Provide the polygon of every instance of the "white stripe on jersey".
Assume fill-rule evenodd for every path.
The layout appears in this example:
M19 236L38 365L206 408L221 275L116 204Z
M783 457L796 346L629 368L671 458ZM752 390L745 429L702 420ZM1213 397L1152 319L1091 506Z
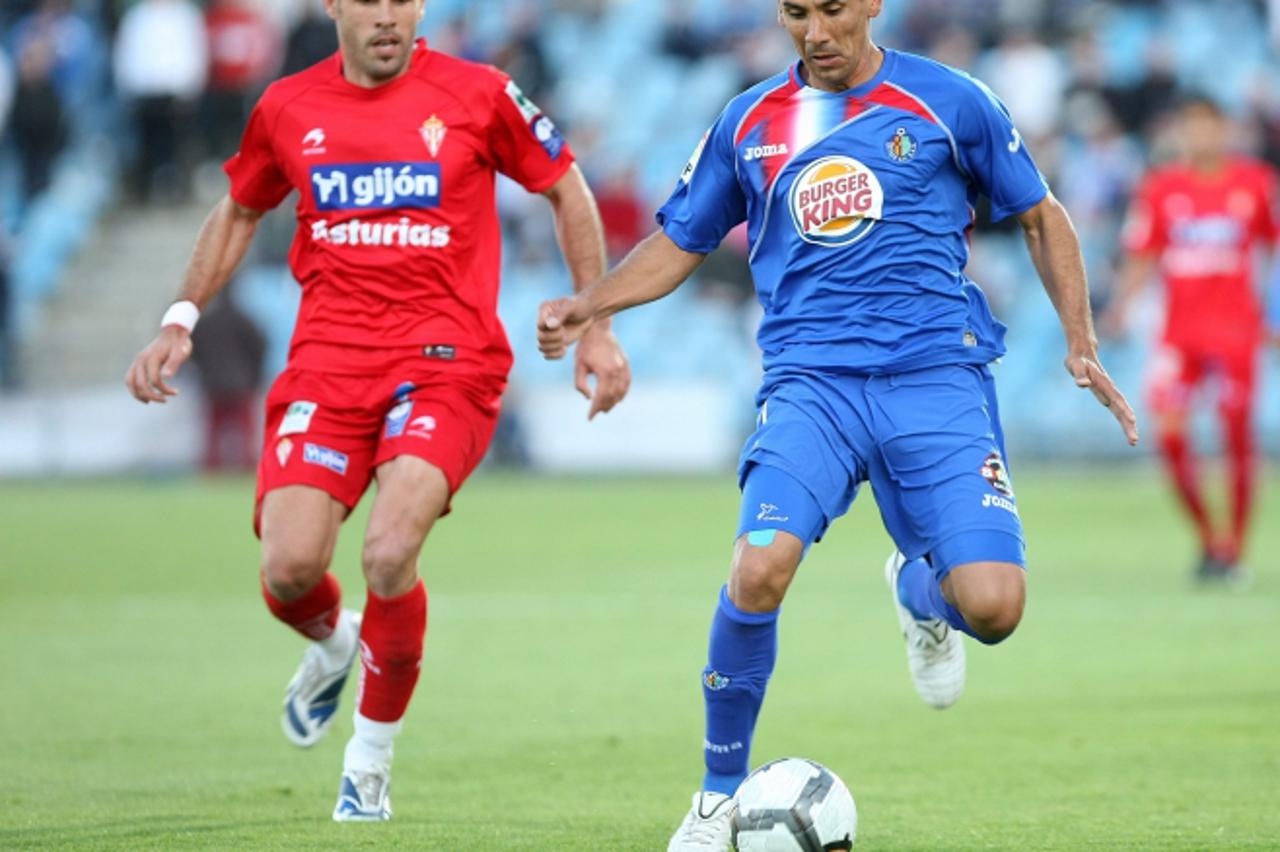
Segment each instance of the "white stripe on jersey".
M838 117L844 102L812 88L804 88L797 94L798 106L796 110L789 150L797 152L811 145L823 136L840 121Z

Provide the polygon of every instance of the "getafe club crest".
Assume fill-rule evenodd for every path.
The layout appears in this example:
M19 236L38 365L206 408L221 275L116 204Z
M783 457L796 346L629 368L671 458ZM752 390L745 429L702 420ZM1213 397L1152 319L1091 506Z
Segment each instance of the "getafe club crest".
M719 691L724 689L730 684L731 680L728 676L723 675L718 672L713 670L705 673L703 679L705 686L712 691Z
M899 127L896 131L894 137L886 143L886 149L888 154L894 161L903 163L909 161L915 157L918 150L918 144L914 138L910 136L905 128Z
M433 114L430 118L425 121L419 130L421 136L432 158L437 158L447 132L447 128L443 121Z

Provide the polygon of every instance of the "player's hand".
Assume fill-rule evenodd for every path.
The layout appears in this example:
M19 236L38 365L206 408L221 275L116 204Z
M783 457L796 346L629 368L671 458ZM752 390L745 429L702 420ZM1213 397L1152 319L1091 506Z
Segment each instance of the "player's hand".
M540 306L538 322L538 341L539 349L547 360L555 360L563 357L571 346L582 337L591 323L592 317L580 300L574 296L545 302Z
M1075 380L1077 387L1089 389L1100 403L1111 412L1120 425L1129 444L1133 447L1137 444L1139 437L1136 415L1127 400L1100 363L1095 354L1084 355L1078 354L1070 354L1065 361L1066 368Z
M180 326L172 325L164 327L158 336L136 356L125 376L125 384L134 398L144 403L165 403L168 397L177 395L179 391L168 383L191 354L192 346L189 332Z
M624 398L629 389L631 381L630 368L620 343L612 332L603 326L592 326L581 338L576 348L575 369L575 386L591 403L588 419L593 419L597 413L607 413ZM593 394L589 379L593 374L596 380Z

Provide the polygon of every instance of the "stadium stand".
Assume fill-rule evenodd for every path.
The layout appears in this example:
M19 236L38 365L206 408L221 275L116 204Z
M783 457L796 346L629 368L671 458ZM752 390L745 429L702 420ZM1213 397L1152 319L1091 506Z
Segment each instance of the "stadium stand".
M938 57L983 75L1009 103L1040 163L1080 226L1096 304L1106 305L1115 263L1120 221L1132 187L1145 166L1168 155L1167 107L1181 90L1207 90L1220 97L1238 123L1241 146L1280 164L1280 73L1263 4L1246 0L1080 3L1063 0L948 2L941 0L902 0L887 4L877 30L881 43ZM197 222L220 187L216 161L193 145L196 200L138 201L127 196L123 177L138 145L110 74L109 46L126 4L97 0L17 0L0 11L1 91L33 38L56 40L54 81L72 126L47 188L28 200L18 191L20 168L11 131L0 144L0 216L13 239L10 285L22 383L66 391L114 383L173 291ZM773 3L736 0L431 0L422 30L438 47L458 55L505 64L528 79L527 87L565 129L594 185L630 186L645 217L664 199L698 139L730 95L788 63L791 49L775 24ZM1081 396L1067 393L1056 323L1015 233L980 220L969 274L986 288L998 313L1010 326L1010 356L998 368L1008 430L1019 439L1015 454L1080 456L1121 451L1108 429L1080 427L1106 415ZM742 259L732 246L677 296L619 321L638 383L683 381L723 387L741 431L748 429L758 361L751 338L758 310L735 270ZM563 365L548 365L535 355L532 320L537 303L568 287L554 251L545 204L504 186L501 196L507 237L502 312L518 356L513 380L523 401L568 378ZM259 240L238 292L269 338L268 370L282 365L297 296L282 259L291 231L287 201ZM313 45L320 29L299 0L260 4L292 45ZM1109 365L1132 396L1139 398L1148 334L1108 345ZM1273 354L1261 413L1265 442L1274 452L1280 439L1280 371ZM1138 322L1150 332L1159 312L1154 288ZM97 337L72 347L49 342Z

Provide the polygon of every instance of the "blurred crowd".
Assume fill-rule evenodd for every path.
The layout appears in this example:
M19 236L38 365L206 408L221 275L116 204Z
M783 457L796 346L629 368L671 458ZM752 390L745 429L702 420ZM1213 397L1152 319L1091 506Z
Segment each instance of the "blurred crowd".
M333 27L316 0L5 0L0 16L0 383L14 383L4 350L12 345L15 310L3 269L56 279L57 260L77 248L75 235L44 240L34 227L42 196L56 196L59 169L88 157L111 177L94 203L81 191L59 203L84 206L85 233L106 210L129 204L161 205L186 203L203 175L218 188L216 166L234 150L249 108L268 81L316 62L337 49ZM1117 258L1117 234L1129 196L1142 171L1171 151L1169 107L1182 92L1201 91L1219 99L1237 123L1238 146L1280 165L1280 65L1276 60L1280 0L969 0L887 0L875 36L883 45L925 54L980 76L1006 101L1026 140L1081 231L1096 301L1105 304ZM423 32L437 49L502 66L566 131L599 198L614 260L654 226L652 217L697 141L730 96L792 62L792 49L777 24L774 0L429 0ZM743 236L735 235L704 267L688 292L636 316L633 353L639 375L699 373L751 386L756 359L750 336L755 316ZM532 352L532 305L565 287L544 202L504 185L500 197L508 239L503 311L518 351ZM999 314L1016 316L1033 280L1017 235L982 222L970 274L988 290ZM287 222L268 231L255 255L258 270L280 270L291 229ZM24 282L16 299L47 298L57 281ZM536 382L547 366L523 357L516 378ZM268 340L287 334L288 316L266 319ZM21 264L18 256L43 251L49 262Z
M283 6L249 0L10 0L0 14L0 106L11 100L8 124L1 125L20 164L21 185L6 211L12 217L49 185L54 163L70 143L108 133L126 167L126 190L136 200L170 202L185 199L192 167L203 159L224 158L234 151L249 108L268 81L307 66L337 49L332 26L323 16L321 4L294 3L299 12L314 6L312 14L286 16Z

